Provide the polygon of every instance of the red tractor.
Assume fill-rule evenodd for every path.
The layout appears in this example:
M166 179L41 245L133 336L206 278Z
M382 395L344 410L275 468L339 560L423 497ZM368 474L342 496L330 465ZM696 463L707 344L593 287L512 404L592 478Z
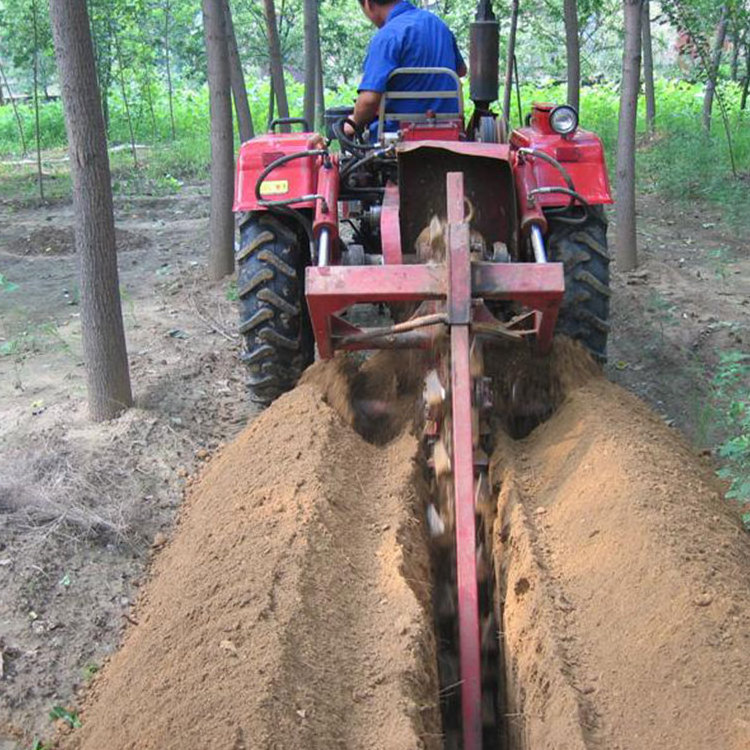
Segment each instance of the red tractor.
M242 213L238 282L241 330L251 398L265 405L293 386L315 354L328 359L337 351L420 347L431 352L435 363L426 386L426 439L433 453L430 462L447 498L437 512L438 533L449 530L457 608L456 622L460 675L459 745L469 750L491 745L483 712L481 597L477 583L477 546L482 534L482 494L487 492L487 463L478 415L488 408L491 391L482 372L482 347L500 339L548 351L556 330L580 341L600 361L606 356L610 294L606 226L602 205L612 202L601 140L578 126L578 115L571 107L534 104L526 125L507 134L504 121L489 110L498 90L497 25L485 1L472 28L471 79L472 116L466 121L460 80L447 68L421 71L451 75L455 88L415 94L430 99L449 98L458 102L455 112L400 114L397 132L384 131L389 101L402 95L397 89L397 76L420 70L393 71L394 90L383 95L377 137L345 136L346 111L333 112L331 146L314 149L313 134L302 120L273 122L269 133L242 144L237 169L235 211ZM389 305L394 321L376 328L357 325L346 311L363 303ZM277 133L276 127L300 123L304 133Z

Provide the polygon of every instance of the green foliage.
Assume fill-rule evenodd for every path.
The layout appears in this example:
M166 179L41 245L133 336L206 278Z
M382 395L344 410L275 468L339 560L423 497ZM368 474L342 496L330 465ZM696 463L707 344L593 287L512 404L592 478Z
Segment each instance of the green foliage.
M741 503L746 510L743 518L750 528L750 354L738 351L722 352L719 365L713 380L713 407L728 436L719 446L718 453L724 464L719 472L720 476L728 480L731 486L726 496Z
M54 706L49 713L49 717L51 721L62 720L73 728L80 728L82 725L80 719L75 711L70 711L61 706Z
M0 272L0 292L12 292L18 289L18 285L10 281Z

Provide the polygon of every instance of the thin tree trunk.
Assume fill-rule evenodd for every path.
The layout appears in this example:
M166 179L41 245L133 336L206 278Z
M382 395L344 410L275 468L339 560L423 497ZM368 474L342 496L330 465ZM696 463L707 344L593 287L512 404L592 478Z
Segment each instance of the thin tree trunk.
M724 45L726 38L728 27L728 5L722 5L720 22L718 26L709 68L707 72L708 75L704 97L702 121L704 130L709 133L711 125L714 98L716 93L717 79Z
M504 92L503 107L503 116L506 122L510 123L510 116L512 89L515 48L519 9L519 0L512 0L511 17L506 64Z
M739 74L739 57L741 45L741 38L740 29L737 23L735 21L732 36L732 43L731 72L730 77L733 82L737 82Z
M234 221L232 211L234 187L234 153L230 69L224 5L223 0L202 0L204 31L207 56L211 133L211 196L209 238L209 274L211 279L217 280L234 272Z
M230 78L239 135L241 142L246 142L254 137L254 128L247 93L244 75L235 35L230 5L228 0L223 0L224 6L230 70Z
M746 108L750 91L750 41L748 41L745 46L746 64L746 71L740 105L740 111L744 111Z
M318 44L318 59L316 81L316 95L315 118L315 122L314 126L315 130L322 131L324 127L325 105L324 73L322 63L322 53L320 44Z
M646 107L646 120L648 131L652 135L655 131L656 109L654 74L653 52L651 28L650 5L650 0L643 0L642 19L643 70Z
M272 77L270 77L270 68L269 70L269 96L268 117L266 129L270 131L270 125L274 118L275 110L275 95Z
M32 12L33 34L34 51L33 56L33 87L35 118L35 132L37 164L38 182L41 202L44 203L45 199L41 154L41 141L40 118L38 88L38 73L39 69L38 56L38 22L37 5L36 0L32 0Z
M153 103L153 99L151 87L151 78L148 66L144 66L144 77L145 83L142 90L145 89L145 96L149 112L152 128L152 136L155 141L158 137L158 130L156 117Z
M110 18L110 31L114 43L118 69L121 94L125 110L130 139L131 151L135 169L139 168L138 161L134 130L127 93L122 55L118 36Z
M85 0L50 0L50 15L65 114L73 189L76 246L80 263L81 317L83 350L86 370L90 415L96 421L111 419L132 404L126 347L120 301L110 172L106 137L87 10Z
M580 48L577 0L564 0L564 17L566 37L567 77L567 103L578 111L580 102L580 80L581 76L580 59Z
M269 48L271 75L278 113L281 118L289 118L289 111L284 78L283 64L275 11L274 0L263 0ZM281 131L288 132L289 127L283 127Z
M8 82L2 65L0 62L0 77L6 88L9 100L13 109L17 125L22 146L22 152L25 157L28 152L23 126L19 111Z
M318 17L317 0L304 0L304 93L303 116L311 128L314 124L317 81L318 77L317 73L319 53L318 30Z
M641 46L641 0L623 0L625 37L624 43L617 155L617 263L619 272L628 272L637 266L637 246L635 200L635 166L637 107L640 82Z
M170 2L166 2L164 10L165 15L164 22L165 26L164 35L165 63L168 89L168 102L171 128L172 140L176 140L176 132L173 101L173 89L171 73L170 54L170 15L171 7Z

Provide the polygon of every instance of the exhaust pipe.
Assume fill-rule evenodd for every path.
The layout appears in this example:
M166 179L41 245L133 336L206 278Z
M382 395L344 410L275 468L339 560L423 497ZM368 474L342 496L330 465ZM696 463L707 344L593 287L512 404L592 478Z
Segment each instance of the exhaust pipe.
M470 97L479 113L487 113L491 103L498 99L499 85L499 25L493 12L490 0L479 0L476 13L475 19L470 26Z

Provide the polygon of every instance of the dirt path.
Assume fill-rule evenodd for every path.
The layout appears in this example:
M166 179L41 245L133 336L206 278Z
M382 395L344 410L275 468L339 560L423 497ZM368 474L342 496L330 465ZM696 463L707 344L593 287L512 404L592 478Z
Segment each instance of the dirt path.
M435 672L424 666L434 661L427 601L427 562L413 483L416 440L407 432L382 449L369 445L338 417L312 385L303 385L277 402L214 460L191 490L174 539L159 557L124 644L95 685L93 703L83 714L84 728L69 746L79 748L283 748L287 750L336 747L346 749L438 747Z

